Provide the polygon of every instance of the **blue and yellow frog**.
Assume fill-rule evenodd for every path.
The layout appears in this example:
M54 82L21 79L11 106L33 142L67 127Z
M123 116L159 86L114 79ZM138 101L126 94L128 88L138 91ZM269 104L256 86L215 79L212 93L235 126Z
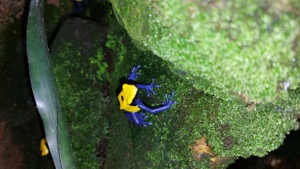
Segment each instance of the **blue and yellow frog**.
M133 123L138 126L142 125L146 127L148 125L152 125L152 123L150 122L146 122L145 119L149 118L143 113L139 113L140 110L146 111L152 114L154 114L168 110L172 105L176 103L176 101L172 101L173 95L174 97L174 93L173 91L169 98L167 94L166 95L166 101L163 105L156 107L152 108L147 106L140 100L139 89L145 89L149 98L150 94L150 91L153 95L157 94L153 91L153 88L157 88L161 86L157 85L154 85L154 78L153 78L151 83L149 84L139 84L135 82L135 81L140 74L136 71L140 68L140 64L139 66L134 67L131 72L127 79L126 83L124 83L123 82L121 91L118 95L118 99L120 107L121 110L125 110L126 112L125 114L128 119Z

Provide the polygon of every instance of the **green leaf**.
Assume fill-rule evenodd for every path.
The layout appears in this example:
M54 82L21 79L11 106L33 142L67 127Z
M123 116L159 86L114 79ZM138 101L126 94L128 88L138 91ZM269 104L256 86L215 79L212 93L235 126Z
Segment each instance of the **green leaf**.
M48 145L55 165L56 169L71 169L76 168L73 158L68 138L64 117L57 92L56 85L50 60L50 56L45 31L43 12L44 12L43 5L44 4L43 0L32 0L30 6L27 28L27 50L29 66L29 71L32 88L36 104L39 112L43 121Z

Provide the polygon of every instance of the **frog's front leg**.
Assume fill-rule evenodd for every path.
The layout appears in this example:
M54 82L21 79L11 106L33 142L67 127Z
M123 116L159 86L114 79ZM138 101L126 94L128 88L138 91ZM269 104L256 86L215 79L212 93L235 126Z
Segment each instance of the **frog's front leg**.
M168 99L168 95L166 93L166 102L161 106L156 107L152 108L151 108L147 106L138 98L136 101L136 103L140 109L147 111L152 114L154 114L165 111L169 109L170 109L171 106L176 103L176 101L172 101L173 95L174 97L174 93L173 91L170 97L170 99Z
M125 114L128 119L133 123L138 126L143 125L145 128L148 125L152 125L152 123L150 122L145 122L144 120L148 118L148 116L146 116L142 113L135 112L131 113L133 112L126 112Z
M145 89L147 93L148 98L150 96L150 92L152 92L153 95L157 94L153 91L153 88L158 88L161 86L159 85L154 85L154 78L152 78L152 80L150 84L136 84L136 87L139 89Z
M139 65L135 67L134 67L131 72L127 79L130 80L131 80L135 81L138 77L140 74L140 73L136 71L140 68L140 65Z

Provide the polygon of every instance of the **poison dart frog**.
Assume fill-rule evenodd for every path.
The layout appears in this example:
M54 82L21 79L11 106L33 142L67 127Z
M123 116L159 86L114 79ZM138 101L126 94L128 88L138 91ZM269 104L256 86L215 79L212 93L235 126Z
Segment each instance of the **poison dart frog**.
M42 138L40 141L40 147L41 155L44 156L48 155L49 151L47 146L46 143L47 142L45 138Z
M142 125L145 127L148 125L152 125L152 123L150 122L146 122L145 119L149 118L143 113L138 112L140 111L146 111L150 113L150 114L154 114L165 111L171 108L172 105L176 103L176 101L172 101L172 99L174 95L174 90L168 99L168 94L166 94L166 101L163 105L156 107L149 107L147 106L140 100L139 89L145 89L149 98L150 94L150 91L153 95L157 94L153 91L153 88L157 88L161 86L157 85L154 85L154 78L152 78L152 82L149 84L139 84L135 82L137 78L137 77L141 74L136 71L140 68L140 64L139 66L134 67L131 72L127 79L126 83L122 83L122 88L119 94L118 95L118 99L120 107L121 110L125 110L126 112L125 114L128 119L133 123L138 126Z

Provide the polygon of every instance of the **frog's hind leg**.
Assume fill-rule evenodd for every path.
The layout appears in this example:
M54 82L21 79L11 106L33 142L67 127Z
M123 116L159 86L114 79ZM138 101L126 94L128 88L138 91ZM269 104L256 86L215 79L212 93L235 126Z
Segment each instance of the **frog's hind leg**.
M169 99L168 100L168 96L166 93L166 102L162 105L157 107L153 107L153 108L147 106L139 99L136 100L136 102L139 108L143 110L147 111L152 114L154 114L165 111L169 109L170 109L171 106L176 103L176 101L172 101L172 97L174 96L174 92L172 92L172 93Z
M138 126L142 125L146 127L148 125L152 125L152 123L151 122L147 122L143 121L147 118L149 117L147 115L146 117L143 113L133 112L135 113L126 112L125 114L128 119L133 123Z

